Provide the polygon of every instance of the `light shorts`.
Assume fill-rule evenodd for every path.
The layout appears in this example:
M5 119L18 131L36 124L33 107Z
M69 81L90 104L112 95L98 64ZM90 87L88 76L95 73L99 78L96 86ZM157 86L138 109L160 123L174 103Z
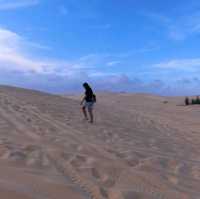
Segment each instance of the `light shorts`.
M93 109L94 105L94 102L86 102L85 100L83 107L90 109Z

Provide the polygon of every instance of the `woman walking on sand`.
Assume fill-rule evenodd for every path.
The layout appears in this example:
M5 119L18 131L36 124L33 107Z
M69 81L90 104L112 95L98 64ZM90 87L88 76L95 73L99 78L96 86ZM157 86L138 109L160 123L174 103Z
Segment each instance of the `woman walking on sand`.
M83 86L85 90L85 95L81 101L81 103L83 114L86 120L88 120L87 112L88 110L89 116L89 122L92 123L93 123L94 119L93 112L93 108L94 104L96 101L96 97L93 92L91 88L88 83L85 82L83 85Z

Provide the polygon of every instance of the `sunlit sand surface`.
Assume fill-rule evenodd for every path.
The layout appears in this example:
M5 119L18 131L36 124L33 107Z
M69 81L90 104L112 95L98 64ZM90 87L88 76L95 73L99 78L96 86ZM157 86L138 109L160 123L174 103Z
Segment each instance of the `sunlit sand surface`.
M180 97L164 97L142 94L129 94L101 93L97 94L97 103L95 107L95 123L91 124L83 120L80 110L79 96L57 96L29 90L0 86L0 195L2 199L92 199L199 199L200 193L200 106L183 106L184 98Z

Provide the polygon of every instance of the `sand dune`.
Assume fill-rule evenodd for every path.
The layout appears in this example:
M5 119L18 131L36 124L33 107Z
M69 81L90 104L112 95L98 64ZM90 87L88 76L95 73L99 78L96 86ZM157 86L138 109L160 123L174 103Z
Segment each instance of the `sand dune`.
M179 97L164 97L142 94L132 94L98 93L97 98L98 102L95 108L95 123L91 125L83 120L80 110L78 96L58 96L40 92L10 87L0 86L0 194L3 199L91 199L199 199L200 195L200 125L199 121L200 115L200 106L182 106L183 98Z

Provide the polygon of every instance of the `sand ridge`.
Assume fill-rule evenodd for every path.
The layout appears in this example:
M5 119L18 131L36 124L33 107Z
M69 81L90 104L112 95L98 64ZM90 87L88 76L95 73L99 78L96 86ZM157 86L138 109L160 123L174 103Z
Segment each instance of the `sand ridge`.
M58 96L40 92L10 87L0 87L0 172L2 177L0 183L0 193L7 198L21 199L38 198L65 198L124 199L141 198L156 199L160 198L187 199L199 198L200 168L199 154L200 150L199 126L197 119L198 111L192 107L177 106L183 99L136 94L125 94L103 93L98 95L98 103L95 108L96 119L94 126L82 120L78 98ZM168 103L162 103L167 99Z

